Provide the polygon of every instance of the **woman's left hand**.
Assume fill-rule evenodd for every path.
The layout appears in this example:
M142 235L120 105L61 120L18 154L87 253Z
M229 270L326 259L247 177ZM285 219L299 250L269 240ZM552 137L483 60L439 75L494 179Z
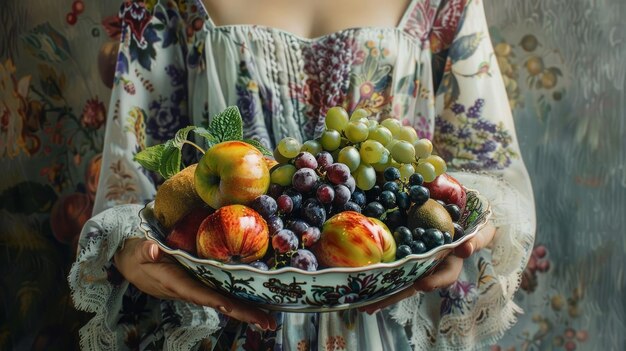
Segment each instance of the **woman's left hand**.
M370 305L359 308L359 311L372 314L383 308L396 303L415 294L416 292L421 291L429 292L439 288L448 287L456 281L461 272L464 259L469 257L475 252L489 245L495 236L496 230L495 226L489 221L473 238L465 242L456 248L453 253L446 258L431 274L417 281L411 286L385 299Z

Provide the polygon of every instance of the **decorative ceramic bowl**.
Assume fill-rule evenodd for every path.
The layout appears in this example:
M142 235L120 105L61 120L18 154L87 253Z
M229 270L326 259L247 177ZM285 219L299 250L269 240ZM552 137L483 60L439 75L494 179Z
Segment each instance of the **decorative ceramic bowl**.
M235 265L195 257L185 251L169 248L165 242L166 233L153 215L153 201L140 211L141 227L145 232L147 239L156 242L163 251L171 255L194 276L208 286L219 289L227 294L266 309L290 312L324 312L365 306L383 299L390 295L403 289L432 271L453 249L472 237L486 224L491 214L490 206L487 200L476 191L467 189L467 206L459 223L465 228L465 235L452 243L440 246L423 254L414 254L390 263L379 263L363 267L349 268L328 268L310 272L291 267L286 267L275 270L263 271L245 264Z

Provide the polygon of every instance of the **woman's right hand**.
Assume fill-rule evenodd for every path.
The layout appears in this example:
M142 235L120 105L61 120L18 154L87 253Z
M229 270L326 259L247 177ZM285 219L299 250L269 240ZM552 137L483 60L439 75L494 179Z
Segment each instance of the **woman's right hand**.
M117 268L126 280L145 293L160 299L171 299L182 300L199 305L211 307L224 314L241 321L253 324L262 329L276 330L276 323L273 317L261 310L250 306L239 301L235 301L217 292L206 287L199 282L195 280L168 255L162 252L156 244L147 240L138 238L133 238L126 241L122 250L118 251L114 257L114 262Z

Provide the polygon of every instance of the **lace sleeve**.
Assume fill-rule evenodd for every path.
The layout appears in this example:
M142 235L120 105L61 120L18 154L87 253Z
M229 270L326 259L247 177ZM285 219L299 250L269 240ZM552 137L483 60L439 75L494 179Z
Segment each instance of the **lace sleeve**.
M479 251L464 262L463 270L458 280L450 287L428 294L420 294L397 305L393 312L394 319L405 325L410 325L412 343L416 349L466 350L481 349L500 338L516 321L516 315L523 311L513 302L513 296L520 284L521 275L530 255L535 233L535 210L531 184L519 150L512 116L502 79L489 37L482 2L477 1L449 0L439 9L443 12L436 16L447 21L436 21L431 36L432 49L435 54L434 70L440 69L439 83L436 98L437 114L433 144L438 154L445 158L450 168L465 171L453 173L466 187L478 190L490 201L493 212L492 220L498 230L490 248ZM456 35L450 35L450 28L442 27L444 23L458 23L458 28L451 28Z

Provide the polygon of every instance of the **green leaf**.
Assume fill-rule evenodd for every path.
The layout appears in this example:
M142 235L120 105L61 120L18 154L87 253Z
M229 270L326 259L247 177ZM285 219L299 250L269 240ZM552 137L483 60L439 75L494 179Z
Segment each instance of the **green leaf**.
M243 141L253 146L259 150L263 155L272 157L273 155L272 151L271 151L264 146L258 141L253 139L244 139Z
M219 142L234 140L241 140L243 137L242 119L239 110L236 106L230 106L224 110L224 111L213 117L209 125L209 133Z
M203 138L204 138L205 143L207 149L212 148L211 147L220 142L212 135L211 135L207 129L201 127L197 127L194 131L195 134Z
M189 132L194 130L198 127L191 125L177 131L173 140L173 146L180 148L183 146L185 141L187 140Z
M165 148L165 144L160 144L153 146L149 147L141 151L134 156L134 160L147 170L158 172L160 168L163 152Z
M180 168L182 156L181 149L173 145L174 144L171 140L165 143L160 165L158 171L164 179L168 179L173 176L180 171Z

